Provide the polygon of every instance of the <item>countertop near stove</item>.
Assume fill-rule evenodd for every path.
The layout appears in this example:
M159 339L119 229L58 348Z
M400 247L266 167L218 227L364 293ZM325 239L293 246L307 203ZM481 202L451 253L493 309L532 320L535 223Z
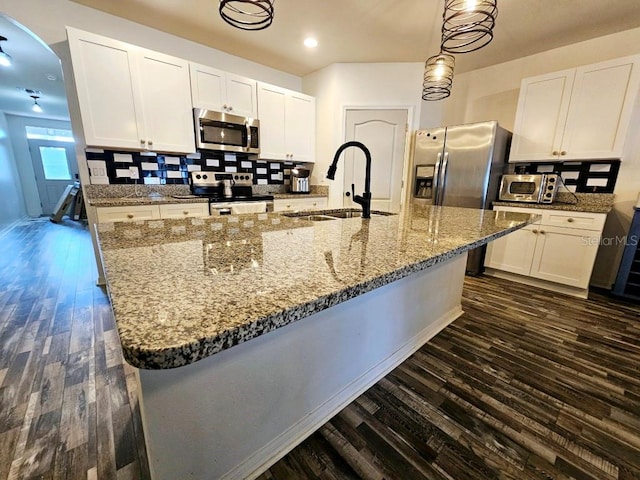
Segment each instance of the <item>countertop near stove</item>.
M554 210L577 211L592 213L608 213L613 209L615 194L576 193L575 196L571 193L559 192L555 202L551 204L534 204L528 203L499 201L493 202L493 206L505 206L525 208Z
M146 369L167 369L189 364L432 266L508 233L538 219L536 215L504 213L462 208L413 206L400 215L330 220L317 222L270 213L233 216L99 224L98 239L106 270L107 282L125 359L134 366Z
M138 196L116 197L92 198L88 200L90 205L97 207L126 206L131 206L155 204L168 204L191 203L206 203L209 198L200 196L187 195L176 195L172 196L160 195L148 195ZM328 197L324 194L283 194L273 193L274 199L303 198L314 198Z

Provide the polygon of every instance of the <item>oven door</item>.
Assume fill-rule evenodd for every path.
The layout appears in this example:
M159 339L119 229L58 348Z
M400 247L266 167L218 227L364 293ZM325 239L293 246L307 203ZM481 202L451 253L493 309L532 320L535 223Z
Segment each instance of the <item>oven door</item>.
M541 191L544 180L544 175L503 175L500 188L499 196L499 200L504 201L539 203L541 198Z
M259 153L259 145L258 120L250 119L244 117L201 109L194 109L194 120L196 127L196 142L198 148L223 151L251 153Z

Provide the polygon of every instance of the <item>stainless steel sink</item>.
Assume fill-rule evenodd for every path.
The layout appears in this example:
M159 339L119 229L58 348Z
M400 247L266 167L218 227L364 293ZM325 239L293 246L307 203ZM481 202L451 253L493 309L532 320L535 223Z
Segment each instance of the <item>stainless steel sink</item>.
M343 209L341 210L337 210L319 211L315 212L311 211L290 212L282 213L283 216L300 218L311 221L322 221L338 219L355 218L362 218L362 211L354 209ZM376 211L371 211L371 217L380 216L386 216L395 215L395 213Z
M333 220L337 219L331 216L321 215L305 215L303 216L299 216L299 218L302 218L311 221L321 221Z

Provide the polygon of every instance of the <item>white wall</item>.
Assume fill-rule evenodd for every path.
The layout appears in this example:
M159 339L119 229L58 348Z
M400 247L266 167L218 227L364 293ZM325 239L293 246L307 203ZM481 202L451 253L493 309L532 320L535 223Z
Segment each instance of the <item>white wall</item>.
M301 78L181 38L66 0L0 0L0 11L20 22L43 40L46 44L52 45L66 40L65 26L71 26L164 53L207 65L265 82L296 90L301 90Z
M509 130L513 130L521 79L533 76L640 53L640 28L638 28L578 43L486 68L462 74L455 75L451 97L443 102L442 124L458 124L494 119ZM632 208L640 190L640 117L640 99L637 99L622 161L623 160L615 190L616 198L614 209L609 215L603 236L606 240L599 250L592 279L593 285L609 288L614 281L622 254L623 244L616 245L615 238L626 235L633 212ZM425 108L420 120L421 126L432 126L426 112Z
M327 180L325 176L335 152L345 139L345 107L404 107L413 109L413 117L410 130L415 129L420 119L420 111L423 65L416 63L370 63L366 64L335 64L313 73L303 78L303 91L316 97L317 112L316 161L310 183L329 186L329 203L331 207L342 206L343 164L339 163L334 181Z
M26 214L19 178L9 132L9 127L4 113L0 112L0 231L11 224L25 216Z

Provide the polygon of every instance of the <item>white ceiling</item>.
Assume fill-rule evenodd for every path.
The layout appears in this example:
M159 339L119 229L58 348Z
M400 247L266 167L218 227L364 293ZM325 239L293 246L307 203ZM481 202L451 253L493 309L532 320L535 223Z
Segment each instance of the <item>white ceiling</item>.
M267 30L246 32L227 25L217 14L218 0L72 0L77 3L137 22L301 77L336 62L424 62L428 56L438 53L444 0L275 0L275 21ZM500 0L494 41L477 52L456 56L456 72L461 73L631 28L640 27L640 0ZM44 115L50 118L68 118L60 69L56 57L36 39L22 30L0 14L0 34L10 39L2 44L2 48L14 57L15 66L0 72L0 104L5 111L31 115L28 95L17 90L17 86L41 90ZM308 50L302 44L303 38L313 34L320 43L316 50ZM57 76L57 81L50 81L45 77L51 73Z
M64 120L69 120L64 83L59 59L44 43L28 31L4 15L0 14L0 34L8 39L0 43L2 49L12 57L13 63L11 67L0 67L0 110L11 114L31 116L39 116L44 118ZM21 89L25 88L42 92L38 102L44 110L42 114L32 112L33 99ZM54 80L50 80L48 76L53 76Z

